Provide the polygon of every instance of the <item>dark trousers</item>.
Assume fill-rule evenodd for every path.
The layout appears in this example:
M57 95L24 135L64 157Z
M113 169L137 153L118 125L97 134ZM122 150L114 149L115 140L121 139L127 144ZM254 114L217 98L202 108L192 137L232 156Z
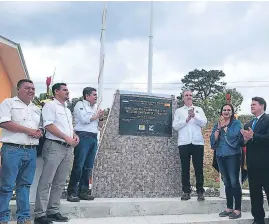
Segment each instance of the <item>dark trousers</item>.
M191 193L190 174L190 160L192 157L192 160L195 172L196 180L196 189L197 193L204 193L203 183L204 185L203 169L204 148L204 146L202 145L196 145L190 144L188 145L182 145L178 147L181 161L181 171L182 185L182 189L184 193Z
M236 154L236 155L220 157L221 156L217 156L217 160L222 179L224 183L227 203L227 208L232 209L233 209L233 203L234 200L235 202L235 207L234 209L237 210L241 211L241 207L242 193L241 187L239 179L241 162L241 154Z
M89 187L89 180L92 174L92 171L97 150L97 138L98 137L94 138L90 136L85 132L80 132L82 133L77 133L80 139L80 141L78 145L74 148L74 160L69 183L67 191L68 191L68 195L76 195L81 192L87 191Z
M267 169L256 169L250 168L249 170L248 168L249 186L251 202L251 211L255 221L259 224L264 224L265 212L264 213L263 202L263 195L262 188L263 188L267 196L267 200L269 203L269 170Z

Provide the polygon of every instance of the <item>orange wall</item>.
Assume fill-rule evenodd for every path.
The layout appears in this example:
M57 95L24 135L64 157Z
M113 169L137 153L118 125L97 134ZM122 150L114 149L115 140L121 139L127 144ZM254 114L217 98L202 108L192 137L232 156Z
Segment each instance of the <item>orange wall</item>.
M1 58L0 59L0 103L5 99L11 97L12 87L11 83L7 74L3 65Z
M11 97L12 87L11 83L6 72L1 59L0 57L0 103L5 99ZM2 145L0 142L0 149ZM0 130L0 136L1 134L1 128Z

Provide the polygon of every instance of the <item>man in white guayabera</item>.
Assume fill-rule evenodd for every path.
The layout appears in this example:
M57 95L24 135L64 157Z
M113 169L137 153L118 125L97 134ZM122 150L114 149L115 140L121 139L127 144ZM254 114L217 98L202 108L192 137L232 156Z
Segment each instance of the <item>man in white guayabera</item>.
M180 200L189 200L191 191L190 178L190 159L192 158L196 179L196 191L198 195L198 201L204 201L204 190L203 186L204 182L203 171L204 147L204 141L202 133L202 128L207 124L207 119L202 108L193 105L192 98L192 92L189 90L184 90L183 95L184 106L179 108L175 111L173 123L173 127L178 133L178 145L181 162L181 170L182 186L183 194Z

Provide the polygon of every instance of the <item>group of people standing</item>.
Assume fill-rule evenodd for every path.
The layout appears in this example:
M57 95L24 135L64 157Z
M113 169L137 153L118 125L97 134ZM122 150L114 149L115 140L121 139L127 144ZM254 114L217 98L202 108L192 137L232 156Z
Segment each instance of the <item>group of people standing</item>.
M67 200L71 202L77 202L81 200L93 200L94 198L89 190L89 180L91 176L97 149L97 138L98 130L103 126L104 112L96 107L97 95L96 89L89 87L84 88L82 94L84 99L76 104L73 115L67 107L66 102L69 98L69 92L66 83L57 83L52 86L53 100L45 104L42 110L32 103L35 93L35 87L31 80L23 79L18 82L17 87L18 96L6 99L0 104L0 127L3 129L0 142L4 143L1 150L2 162L0 173L0 224L7 224L10 217L9 203L15 186L16 191L17 213L17 224L30 224L30 216L29 193L35 172L37 155L36 150L41 138L45 138L44 144L42 148L42 156L44 163L37 190L35 206L35 224L49 224L54 221L67 222L68 218L61 215L59 211L60 205L60 200L68 175L74 152L73 166L67 191L68 195ZM251 112L255 117L243 127L240 121L235 119L233 106L229 104L223 105L220 109L220 116L213 128L210 138L211 148L216 151L217 162L225 188L227 208L218 215L234 219L241 218L241 209L242 191L239 179L241 160L242 147L246 146L247 152L246 160L247 164L252 214L254 218L254 224L264 224L265 213L263 207L263 188L269 200L269 116L265 114L266 108L266 101L260 97L253 97L251 104ZM191 196L190 173L190 161L192 157L196 180L196 189L199 201L204 201L204 178L203 173L204 151L204 141L201 129L207 125L207 119L202 108L192 105L192 91L184 90L183 95L184 106L177 109L174 114L173 127L178 133L178 145L181 162L183 195L180 200L189 200Z
M17 87L18 96L6 99L0 104L0 127L3 129L0 141L3 143L1 150L1 159L2 164L0 172L0 224L7 224L10 218L9 203L13 194L14 186L16 190L17 213L17 224L31 224L29 197L30 187L33 181L36 167L36 160L37 154L36 149L40 142L40 138L45 138L44 144L42 148L42 156L44 163L37 190L35 206L35 218L34 222L37 224L49 224L54 221L59 222L67 222L68 218L61 215L59 211L60 205L60 199L68 176L74 152L74 158L72 171L68 187L68 196L67 200L71 202L77 202L81 200L93 200L94 198L89 190L89 180L91 177L95 157L97 150L97 136L99 129L103 126L104 112L96 107L97 95L96 89L89 87L83 88L83 100L78 102L74 109L74 117L67 107L66 102L69 98L69 91L66 83L57 83L52 86L53 100L45 104L42 110L31 102L35 95L35 88L33 82L27 79L23 79L18 82Z
M220 115L218 120L214 125L210 138L211 147L215 152L220 173L225 186L225 190L227 205L226 209L219 214L220 217L229 217L229 219L237 219L242 216L241 207L242 193L240 179L241 158L242 148L246 146L246 161L251 203L251 211L254 218L253 224L264 224L265 213L263 206L263 188L267 196L269 202L269 116L265 113L267 104L263 98L259 97L253 97L251 104L251 112L255 117L243 126L240 121L235 118L235 114L234 107L228 103L223 105L220 109ZM192 92L186 89L183 93L184 106L177 109L174 115L173 127L178 133L178 145L181 162L182 187L183 193L181 200L189 200L191 191L190 178L190 159L192 158L196 179L196 189L198 197L198 201L204 201L204 190L203 185L204 181L203 174L204 142L202 133L202 129L207 123L207 119L202 108L193 105L192 100Z

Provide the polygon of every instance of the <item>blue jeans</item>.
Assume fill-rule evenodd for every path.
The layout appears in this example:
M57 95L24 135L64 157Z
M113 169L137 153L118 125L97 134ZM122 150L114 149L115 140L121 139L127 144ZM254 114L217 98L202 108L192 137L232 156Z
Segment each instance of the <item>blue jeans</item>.
M1 151L2 162L2 166L0 170L0 221L9 221L10 217L9 203L13 194L13 190L16 182L16 192L17 214L17 219L20 223L26 220L30 220L30 208L29 199L30 185L32 184L35 172L36 166L36 148L29 149L25 149L3 144Z
M92 171L97 150L97 138L90 137L85 133L78 133L80 140L79 144L74 148L74 160L69 183L68 188L68 195L73 195L77 196L78 193L81 192L85 191L89 189L89 181L92 174Z
M219 168L220 174L221 172L221 177L224 183L227 203L227 208L229 209L233 209L233 202L234 199L235 203L235 207L234 209L237 210L241 211L241 206L242 194L241 187L239 179L241 162L241 154L236 154L236 155L220 157L221 156L217 156L217 160Z

